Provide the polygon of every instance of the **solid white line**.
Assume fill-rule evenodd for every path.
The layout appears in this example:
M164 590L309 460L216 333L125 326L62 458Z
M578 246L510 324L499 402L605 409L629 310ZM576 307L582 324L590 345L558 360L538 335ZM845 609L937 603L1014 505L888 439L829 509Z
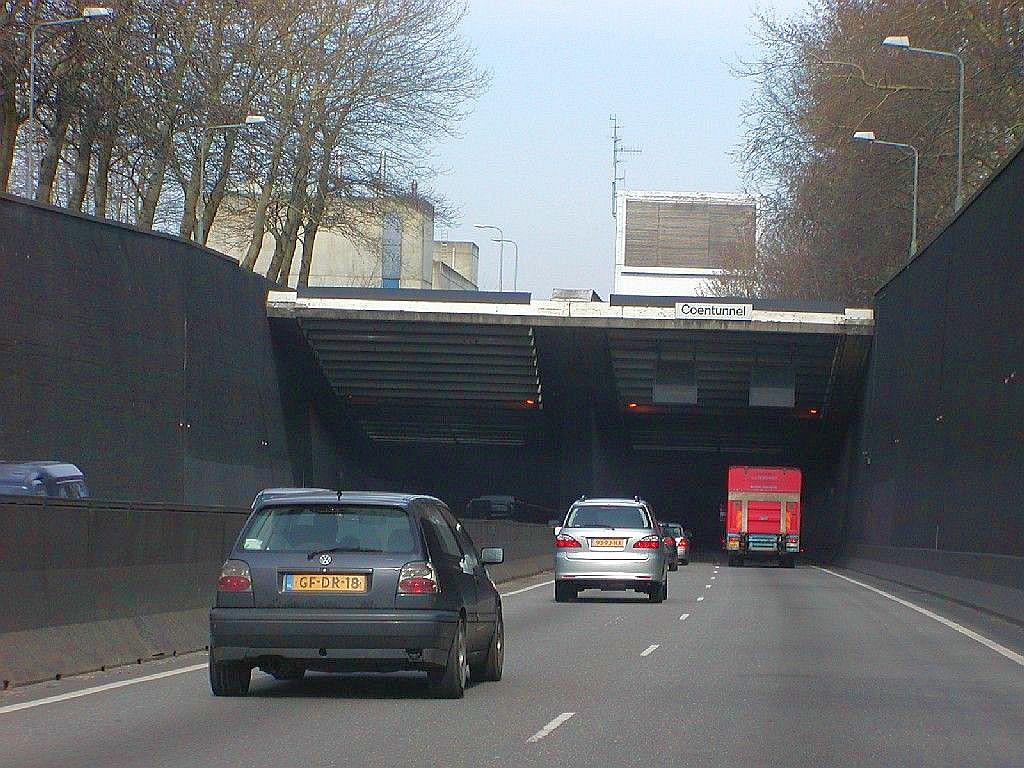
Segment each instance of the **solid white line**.
M698 603L700 601L702 601L705 599L704 596L699 596L697 599Z
M1019 665L1024 666L1024 656L996 642L957 623L918 605L889 593L826 568L814 566L822 571L859 586L913 610L936 621L953 630L987 647Z
M575 712L564 712L555 718L533 735L527 739L527 743L535 743L544 738L569 719L574 716Z
M652 654L659 647L659 644L652 644L645 649L640 655L642 657L646 657Z
M32 708L48 704L55 703L109 690L115 689L131 685L207 669L207 663L203 663L131 679L101 685L41 699L0 707L0 714L4 714Z
M681 615L679 620L681 621L685 621L690 615L689 613L685 613Z
M510 592L500 593L500 597L505 597L519 594L541 587L550 585L554 583L554 579L511 591Z

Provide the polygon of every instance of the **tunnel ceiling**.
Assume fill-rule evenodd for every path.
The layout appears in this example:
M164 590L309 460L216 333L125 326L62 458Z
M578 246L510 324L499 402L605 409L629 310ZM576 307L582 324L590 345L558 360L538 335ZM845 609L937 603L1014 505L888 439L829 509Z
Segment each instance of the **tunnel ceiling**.
M852 409L871 338L871 314L861 309L834 313L764 310L750 322L679 320L663 307L618 307L598 302L485 303L312 298L273 292L267 304L271 316L296 321L336 394L344 400L369 439L381 444L450 444L520 446L561 415L551 412L602 407L603 418L613 420L633 449L645 451L779 453L827 427L843 423ZM768 407L754 404L766 391L769 399L783 393L784 406Z

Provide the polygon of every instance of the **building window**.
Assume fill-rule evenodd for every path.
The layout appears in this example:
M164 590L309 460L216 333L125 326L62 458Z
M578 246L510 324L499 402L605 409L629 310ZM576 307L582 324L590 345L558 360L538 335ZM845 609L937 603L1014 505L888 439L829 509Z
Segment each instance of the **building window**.
M402 224L401 217L396 213L388 213L383 217L382 236L382 288L398 288L400 284L402 257Z

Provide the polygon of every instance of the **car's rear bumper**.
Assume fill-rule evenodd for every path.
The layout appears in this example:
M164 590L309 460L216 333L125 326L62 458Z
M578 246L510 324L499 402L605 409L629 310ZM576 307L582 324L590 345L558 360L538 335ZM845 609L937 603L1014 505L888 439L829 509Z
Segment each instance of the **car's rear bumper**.
M210 656L213 661L244 660L255 662L262 658L279 658L301 662L309 666L336 669L377 669L381 670L420 669L445 665L459 617L457 612L426 610L391 611L387 610L349 611L235 608L213 608L210 614Z
M557 551L555 558L555 578L567 580L580 584L580 588L625 589L633 589L641 584L662 581L668 560L664 554L651 554L642 559L578 559Z

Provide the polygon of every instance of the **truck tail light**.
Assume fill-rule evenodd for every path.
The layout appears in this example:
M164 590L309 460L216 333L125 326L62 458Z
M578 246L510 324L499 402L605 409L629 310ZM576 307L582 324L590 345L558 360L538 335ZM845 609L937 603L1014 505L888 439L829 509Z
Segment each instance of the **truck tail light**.
M398 594L435 594L439 592L439 588L436 573L432 565L428 562L411 562L403 566L400 572L398 584Z
M252 591L252 584L249 566L245 562L236 560L228 560L223 565L217 585L218 592L231 592L235 593Z
M634 543L633 548L638 549L659 549L662 545L662 539L657 535L649 535L638 540Z
M581 548L581 543L573 537L567 534L559 533L555 538L555 544L556 548Z
M787 535L785 539L786 549L790 551L799 551L800 547L799 535Z

